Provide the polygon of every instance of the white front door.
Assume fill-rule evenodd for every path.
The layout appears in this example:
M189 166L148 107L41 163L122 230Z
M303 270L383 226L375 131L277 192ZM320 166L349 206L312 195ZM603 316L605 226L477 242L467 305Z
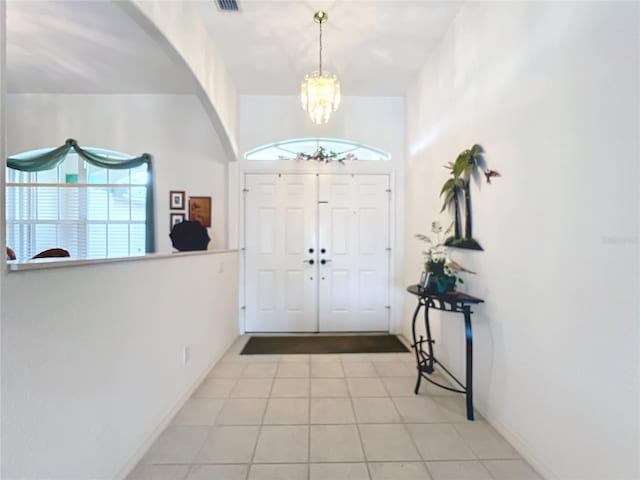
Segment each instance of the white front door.
M317 266L315 253L317 237L317 179L315 175L246 175L245 230L246 266L246 330L256 332L317 332Z
M319 245L320 250L319 331L387 331L389 327L389 215L388 175L324 175L320 177L319 200Z
M246 174L245 205L245 331L250 332L389 331L388 297L389 293L389 179L387 175L292 175Z

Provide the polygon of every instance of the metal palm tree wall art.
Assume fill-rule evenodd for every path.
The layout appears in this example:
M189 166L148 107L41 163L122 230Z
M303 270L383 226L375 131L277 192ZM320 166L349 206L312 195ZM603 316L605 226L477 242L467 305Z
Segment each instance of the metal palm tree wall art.
M484 167L483 150L480 145L476 144L460 153L455 161L445 166L451 173L451 178L447 179L441 190L440 197L444 196L442 211L446 209L453 210L454 216L453 226L454 234L445 240L445 245L464 249L483 250L478 241L473 238L470 184L471 179L480 169ZM491 177L501 177L497 171L484 168L483 170L487 183L491 184ZM464 202L464 236L462 235L461 198Z

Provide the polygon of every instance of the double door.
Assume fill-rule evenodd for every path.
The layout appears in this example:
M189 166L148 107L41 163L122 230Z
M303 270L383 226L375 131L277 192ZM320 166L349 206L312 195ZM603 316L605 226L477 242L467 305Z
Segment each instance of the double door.
M250 332L389 331L389 177L385 175L247 174L245 180L245 331Z

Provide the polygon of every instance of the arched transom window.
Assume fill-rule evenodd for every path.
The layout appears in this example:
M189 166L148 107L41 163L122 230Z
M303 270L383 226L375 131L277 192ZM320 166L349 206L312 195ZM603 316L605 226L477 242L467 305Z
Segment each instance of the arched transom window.
M318 152L324 152L324 155L333 155L333 159L340 160L369 161L381 161L390 160L390 154L380 149L346 140L330 138L297 138L268 144L248 151L245 155L246 160L266 161L271 160L289 160L317 158Z

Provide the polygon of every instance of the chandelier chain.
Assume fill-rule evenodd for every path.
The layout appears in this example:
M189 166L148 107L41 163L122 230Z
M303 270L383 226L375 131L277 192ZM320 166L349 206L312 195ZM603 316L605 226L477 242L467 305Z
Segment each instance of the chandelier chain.
M319 25L320 32L319 35L319 72L321 76L322 74L322 52L323 48L322 43L322 23L324 22L320 22Z

